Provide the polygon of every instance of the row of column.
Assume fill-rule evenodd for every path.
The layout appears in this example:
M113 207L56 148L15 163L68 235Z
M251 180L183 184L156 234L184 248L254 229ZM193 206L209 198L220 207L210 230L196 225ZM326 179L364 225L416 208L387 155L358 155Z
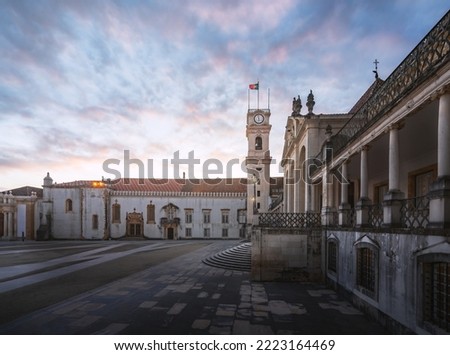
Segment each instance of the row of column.
M13 237L14 235L14 223L15 213L13 212L5 212L7 211L3 212L3 237Z
M429 194L430 201L429 228L450 228L450 92L440 96L439 103L438 130L437 135L438 150L437 154L438 174L437 180L432 184ZM400 191L399 166L399 143L398 138L399 124L394 124L389 127L389 192L384 196L383 205L383 222L386 227L401 227L401 202L405 197L404 193ZM360 158L360 199L356 205L356 227L369 226L369 210L372 203L368 197L368 147L364 145L361 149ZM339 224L345 226L350 224L349 215L350 206L347 199L348 193L348 184L341 183L341 202L339 206ZM334 212L330 206L334 206L327 197L324 201L322 212L324 223L329 223L331 216ZM347 171L348 161L342 163L341 172L343 179L347 179ZM332 195L332 190L324 188L326 194Z

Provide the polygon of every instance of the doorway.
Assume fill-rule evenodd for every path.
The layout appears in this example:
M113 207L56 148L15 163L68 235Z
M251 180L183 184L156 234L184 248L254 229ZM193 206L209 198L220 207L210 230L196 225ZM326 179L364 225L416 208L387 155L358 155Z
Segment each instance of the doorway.
M168 228L167 229L167 239L172 240L174 239L174 228L170 227Z

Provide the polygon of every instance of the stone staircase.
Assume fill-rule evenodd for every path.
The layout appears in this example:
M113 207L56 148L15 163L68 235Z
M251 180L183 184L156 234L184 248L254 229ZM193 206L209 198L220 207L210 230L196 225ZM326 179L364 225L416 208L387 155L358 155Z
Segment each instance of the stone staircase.
M222 251L211 256L201 261L207 265L219 268L242 271L251 271L251 242L246 242Z

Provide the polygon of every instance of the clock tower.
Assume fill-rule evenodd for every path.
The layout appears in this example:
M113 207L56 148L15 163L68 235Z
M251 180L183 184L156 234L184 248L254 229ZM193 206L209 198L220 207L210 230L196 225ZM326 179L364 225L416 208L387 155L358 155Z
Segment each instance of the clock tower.
M261 212L267 212L269 207L270 185L270 167L271 159L269 147L269 136L271 128L270 121L270 109L249 109L247 115L246 135L248 142L248 153L245 161L246 165L248 182L247 185L247 224L254 224L254 216Z

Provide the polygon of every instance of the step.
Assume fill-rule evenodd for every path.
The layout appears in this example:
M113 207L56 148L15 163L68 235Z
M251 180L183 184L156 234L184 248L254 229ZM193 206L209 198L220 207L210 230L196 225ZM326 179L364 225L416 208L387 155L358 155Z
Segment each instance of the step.
M242 271L251 271L251 243L243 243L217 253L201 261L207 265L219 268Z

